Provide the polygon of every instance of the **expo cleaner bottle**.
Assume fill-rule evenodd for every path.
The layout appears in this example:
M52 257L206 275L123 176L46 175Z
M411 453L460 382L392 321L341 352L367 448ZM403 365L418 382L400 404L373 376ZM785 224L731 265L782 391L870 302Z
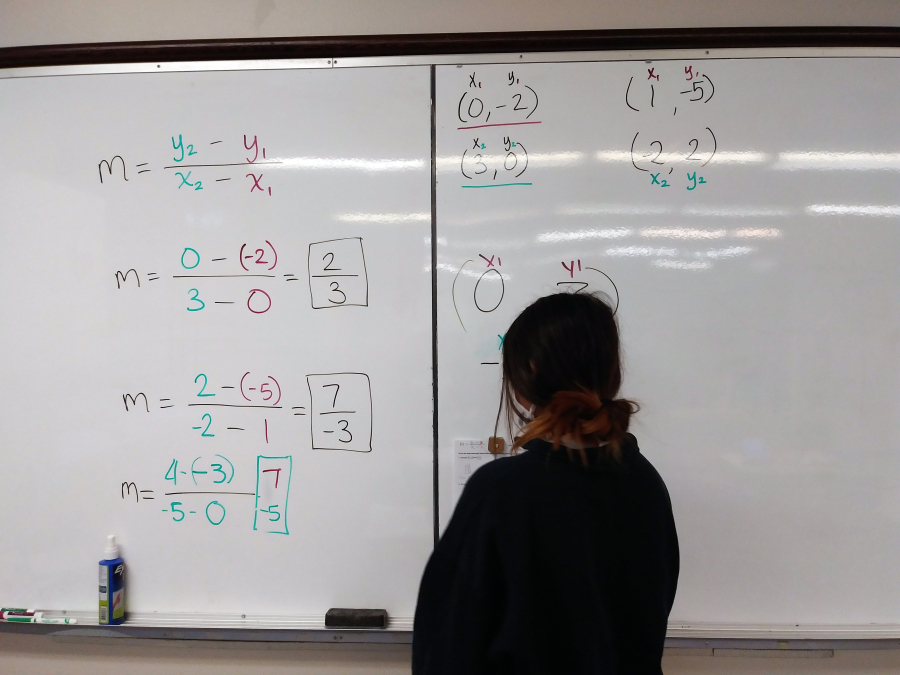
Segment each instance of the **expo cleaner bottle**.
M99 562L99 624L104 625L114 625L123 623L125 615L124 560L119 556L119 552L114 535L109 535L107 539L105 558Z

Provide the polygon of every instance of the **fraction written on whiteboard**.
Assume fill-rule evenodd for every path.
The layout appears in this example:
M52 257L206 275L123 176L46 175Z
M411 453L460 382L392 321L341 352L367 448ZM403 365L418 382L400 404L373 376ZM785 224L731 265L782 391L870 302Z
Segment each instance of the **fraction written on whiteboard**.
M254 194L273 196L272 188L267 182L263 167L283 165L283 160L266 158L266 148L261 146L256 135L243 135L243 148L237 148L237 142L222 146L224 140L206 141L191 143L180 134L171 136L171 150L158 166L150 162L143 161L131 164L120 153L100 160L97 166L100 183L106 185L129 183L139 184L150 181L151 177L145 175L157 170L168 176L166 180L176 189L198 192L233 180L240 180L244 191ZM253 168L247 173L247 167Z
M159 498L161 505L160 512L166 513L172 523L205 523L217 527L225 523L228 512L236 506L240 509L247 497L255 497L252 530L275 534L289 534L287 510L292 468L292 456L271 457L258 455L255 492L230 486L236 474L233 462L224 455L217 454L210 456L199 456L188 462L172 459L163 479L170 483ZM121 481L120 494L122 502L138 504L157 500L157 492L152 489L139 489L135 481Z
M296 272L284 273L275 270L279 262L278 250L272 240L265 240L233 244L230 250L236 252L235 256L224 255L229 249L220 250L208 255L193 247L183 247L176 274L167 275L175 282L185 285L185 304L182 311L194 313L210 309L244 308L252 314L265 314L274 307L275 286L300 280ZM308 252L308 276L312 307L316 309L350 306L368 307L368 282L362 238L354 237L310 244ZM158 271L140 272L134 267L116 270L113 276L117 290L142 289L142 285L161 280L164 276ZM239 280L249 281L241 286Z
M219 434L233 435L227 432L241 432L268 443L270 439L269 418L282 419L289 407L292 416L311 418L311 440L313 449L350 450L360 452L371 452L372 418L371 386L369 376L364 373L350 373L312 374L307 376L307 387L293 387L285 393L278 378L270 374L248 372L234 373L231 379L212 381L205 372L192 378L196 391L194 398L177 401L171 397L149 396L142 390L123 393L122 398L124 411L130 414L151 413L165 415L177 406L195 409L196 416L190 429L198 439L213 439ZM305 405L282 405L282 398L287 393L289 402Z

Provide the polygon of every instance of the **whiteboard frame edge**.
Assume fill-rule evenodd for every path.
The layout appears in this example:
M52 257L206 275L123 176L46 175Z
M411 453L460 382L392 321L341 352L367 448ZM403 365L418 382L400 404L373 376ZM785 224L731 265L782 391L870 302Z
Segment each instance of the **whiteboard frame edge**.
M289 70L302 69L329 69L333 67L333 60L329 58L311 58L307 59L278 59L242 60L165 62L150 61L142 63L124 63L27 67L0 69L0 79L13 79L85 75L136 74L190 72Z
M70 639L124 639L185 640L220 642L321 643L333 644L412 645L412 629L336 629L314 628L243 628L225 625L215 626L178 625L180 621L192 620L188 617L155 616L156 625L124 624L119 626L30 624L0 622L0 633L55 636ZM665 643L667 649L711 650L720 649L795 651L824 650L846 651L853 650L900 650L900 625L821 626L698 625L669 626Z
M396 57L349 57L333 59L333 68L382 67L424 65L484 65L518 63L614 62L623 61L666 61L690 59L752 59L775 58L893 58L900 57L900 47L777 47L769 48L703 49L607 50L526 53L522 52L410 56Z
M64 636L68 638L113 638L183 640L351 644L411 644L413 618L405 616L390 617L388 628L342 629L325 628L324 615L296 616L264 615L258 614L239 617L233 614L195 613L162 614L153 612L137 612L129 613L126 623L119 625L99 625L97 612L69 611L64 615L79 622L71 625L47 624L25 624L0 621L0 633ZM58 616L63 614L61 610L43 610L46 614Z
M330 629L220 628L177 626L166 627L133 626L126 624L115 626L67 626L0 622L0 634L5 633L58 636L73 638L151 639L158 640L227 641L254 642L356 644L406 645L412 643L412 630L372 629Z
M732 624L670 624L667 629L667 640L687 641L718 640L736 640L742 643L749 641L775 642L780 641L822 642L858 641L862 640L875 641L893 641L900 649L900 625L889 624L825 625L802 624L796 625Z
M486 65L491 64L644 61L771 59L778 58L900 58L900 47L778 47L773 48L624 50L523 53L518 52L411 56L240 60L122 63L78 65L42 66L0 69L0 79L11 79L89 75L190 72L293 70L420 66Z

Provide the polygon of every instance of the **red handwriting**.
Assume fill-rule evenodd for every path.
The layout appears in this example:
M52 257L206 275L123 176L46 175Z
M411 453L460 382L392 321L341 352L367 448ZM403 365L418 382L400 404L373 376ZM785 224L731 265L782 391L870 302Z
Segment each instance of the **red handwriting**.
M272 302L271 298L266 292L261 289L251 289L247 302L248 309L255 314L261 314L266 312L271 308ZM265 308L260 302L254 303L257 308L256 310L251 304L256 293L259 293L265 296L266 301Z
M577 266L579 273L581 270L581 264L580 259L576 261L570 261L568 267L565 262L561 263L564 268L570 273L570 278L574 278L574 269L577 262Z
M268 402L277 394L277 398L272 402L272 406L277 406L281 399L281 390L280 385L273 376L267 376L261 383L256 386L250 387L245 385L249 383L245 382L251 371L247 371L242 377L240 381L240 391L242 396L246 401L251 402L254 400L248 392L258 392L262 397L264 401ZM256 384L255 378L251 378L250 384ZM271 388L273 383L275 388Z
M260 265L269 265L270 261L265 259L268 251L258 247L253 254L244 254L248 244L244 243L241 248L239 255L239 261L242 267L246 271L250 271L246 265L244 260L253 260L253 263ZM265 269L273 270L277 264L278 257L277 252L269 240L264 240L273 256L273 260L271 262L271 266Z
M273 472L277 473L276 474L275 481L275 488L279 487L278 486L278 482L280 474L281 468L276 468L278 469L266 469L262 471L262 473Z
M258 157L259 153L259 150L257 141L257 137L254 135L252 143L249 146L247 143L247 137L248 136L244 135L244 146L247 151L254 150L254 155L253 159L247 158L248 163L254 163Z
M251 188L251 194L255 190L263 191L262 185L261 187L260 182L263 176L261 173L258 177L252 173L248 173L245 177L251 177L255 184Z

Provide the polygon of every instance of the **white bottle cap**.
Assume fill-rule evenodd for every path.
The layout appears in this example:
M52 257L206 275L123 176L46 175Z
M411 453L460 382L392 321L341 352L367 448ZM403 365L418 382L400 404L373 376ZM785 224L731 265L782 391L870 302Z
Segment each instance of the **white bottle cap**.
M115 539L115 535L110 535L107 537L107 541L105 553L105 560L111 560L115 559L119 557L119 550Z

